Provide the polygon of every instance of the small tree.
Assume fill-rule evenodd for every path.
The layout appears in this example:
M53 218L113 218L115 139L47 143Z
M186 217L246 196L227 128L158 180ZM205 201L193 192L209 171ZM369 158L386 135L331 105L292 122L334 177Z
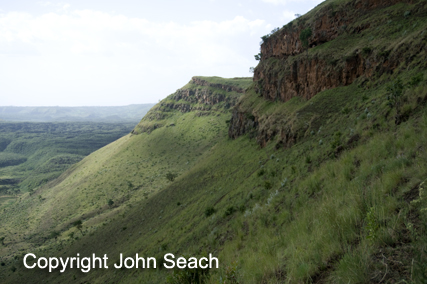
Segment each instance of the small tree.
M74 225L82 234L83 235L84 235L82 231L82 221L80 220L76 221L73 223L73 227Z
M56 240L58 237L59 235L60 237L60 233L56 231L52 231L50 234L50 238L54 239L53 238Z
M308 58L308 51L309 43L308 39L312 36L312 32L311 28L307 28L302 31L301 31L300 35L300 39L304 48L306 48L307 56Z
M174 180L177 176L177 175L171 172L168 172L166 175L167 180L172 181L170 182L174 181Z
M109 199L107 205L108 203L109 208L110 207L114 204L114 201L111 199Z

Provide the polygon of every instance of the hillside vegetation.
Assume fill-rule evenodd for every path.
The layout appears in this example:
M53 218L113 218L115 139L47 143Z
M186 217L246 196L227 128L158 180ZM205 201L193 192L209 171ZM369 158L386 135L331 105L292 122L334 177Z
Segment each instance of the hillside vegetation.
M425 181L427 177L427 65L426 61L427 27L427 1L364 1L330 0L322 3L312 11L264 37L260 57L253 79L193 77L188 84L153 107L130 134L89 155L58 178L15 202L2 207L0 235L5 237L1 251L0 277L7 282L46 283L363 283L425 283L427 279L427 247ZM95 269L86 274L77 269L68 269L63 273L24 269L21 258L27 251L42 256L108 255L112 264L118 260L120 252L127 256L141 255L156 257L160 268L164 253L189 256L205 256L211 253L220 259L220 269L201 270L135 269ZM313 30L304 49L299 34L308 28Z
M56 178L72 165L76 163L92 152L129 133L135 125L123 123L66 122L60 123L26 123L1 122L0 127L0 202L11 198L25 192L31 192L36 188Z

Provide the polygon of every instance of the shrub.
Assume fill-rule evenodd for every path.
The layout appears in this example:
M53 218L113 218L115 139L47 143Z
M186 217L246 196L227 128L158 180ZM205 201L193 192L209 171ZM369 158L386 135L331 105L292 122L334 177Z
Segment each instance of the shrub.
M236 210L234 207L235 206L229 206L226 210L224 214L225 217L233 214Z
M239 207L239 211L242 213L244 213L246 209L246 208L245 204L241 204Z
M409 83L407 84L411 87L416 86L421 82L423 78L423 74L421 73L418 74L412 77Z
M57 239L57 238L60 234L60 233L56 231L52 231L49 236L50 236L51 240L52 239L54 238Z
M177 175L171 172L168 172L166 175L166 179L172 182L177 176Z
M346 107L342 109L341 113L347 115L345 114L349 114L351 110L350 109L349 107Z
M365 55L365 56L370 54L372 50L370 47L364 47L362 50L362 54Z
M205 216L208 217L212 215L216 212L216 209L212 206L210 206L206 208L205 211Z
M265 181L264 186L265 189L268 190L272 188L272 186L271 182L267 181Z
M309 45L308 39L312 36L312 32L311 28L307 28L302 31L301 31L300 35L300 39L304 48L308 49Z

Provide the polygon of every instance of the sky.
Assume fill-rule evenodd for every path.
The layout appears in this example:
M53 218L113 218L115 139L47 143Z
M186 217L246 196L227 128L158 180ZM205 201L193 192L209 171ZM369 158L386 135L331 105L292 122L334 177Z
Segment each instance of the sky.
M138 0L86 0L54 1L0 0L0 106L117 106L133 104L156 103L185 85L193 76L250 77L249 68L257 65L253 56L259 52L261 37L277 27L281 27L294 19L296 14L304 14L319 4L321 0L179 0L152 1Z

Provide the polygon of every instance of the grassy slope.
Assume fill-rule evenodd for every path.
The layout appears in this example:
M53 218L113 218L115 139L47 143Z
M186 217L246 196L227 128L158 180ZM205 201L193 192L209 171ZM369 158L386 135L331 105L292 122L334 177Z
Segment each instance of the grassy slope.
M301 139L291 148L276 150L276 140L261 149L248 135L229 141L225 122L231 115L219 111L208 116L195 116L196 112L185 113L169 112L158 122L163 125L176 124L173 128L164 126L147 133L125 137L92 154L58 180L54 186L40 189L41 202L29 197L6 209L6 214L2 214L3 232L7 229L25 237L14 244L8 234L2 253L7 264L0 272L11 281L46 278L53 282L91 282L162 283L171 271L125 270L92 271L88 275L72 269L63 274L28 271L18 265L21 258L13 259L19 248L33 245L35 254L72 256L76 254L107 253L113 262L120 252L130 256L136 253L161 258L164 253L199 255L212 253L220 258L220 270L210 271L209 283L218 283L234 274L241 283L325 282L346 283L387 282L403 280L416 283L420 266L426 263L419 252L426 244L422 227L423 213L418 210L427 207L422 182L426 179L427 157L425 142L427 138L426 76L423 51L415 56L413 68L396 70L395 74L373 80L367 85L358 80L349 86L321 92L308 102L295 98L286 103L267 102L258 97L251 86L242 100L249 111L256 110L270 127L280 127L279 120L290 121L295 130L304 129ZM400 77L405 84L421 73L421 82L406 86L403 101L407 119L398 126L394 121L395 109L388 107L386 85ZM54 229L60 232L58 239L40 240L41 235L47 236ZM83 235L69 223L79 219L83 220ZM180 174L174 182L168 182L163 176L168 171ZM30 224L25 218L30 211L34 219ZM110 209L107 204L108 198L116 201ZM208 208L214 208L212 216L205 213ZM344 150L337 154L336 147L341 145ZM28 231L34 232L33 238L28 238ZM357 133L359 140L350 143ZM16 272L10 271L13 266L18 267Z

